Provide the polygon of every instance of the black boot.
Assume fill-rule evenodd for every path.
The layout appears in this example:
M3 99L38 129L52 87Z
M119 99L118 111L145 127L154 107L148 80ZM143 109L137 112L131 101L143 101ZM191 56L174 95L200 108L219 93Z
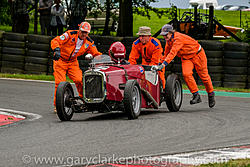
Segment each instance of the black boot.
M190 105L200 103L202 101L200 96L197 92L195 95L194 93L192 100L190 100L190 104L192 104Z
M209 107L211 108L215 106L215 96L214 92L208 94Z

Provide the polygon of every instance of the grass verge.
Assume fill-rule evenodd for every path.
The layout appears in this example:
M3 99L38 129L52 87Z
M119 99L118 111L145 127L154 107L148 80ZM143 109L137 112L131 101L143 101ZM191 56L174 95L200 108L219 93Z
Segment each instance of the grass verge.
M200 165L197 167L250 167L250 159L240 159L236 160L230 160L230 161L226 163L222 163L206 164Z
M36 75L20 74L12 74L4 73L0 73L0 78L11 78L22 79L39 80L50 81L54 81L54 76L52 75ZM215 91L219 91L234 92L241 92L250 93L250 89L246 89L232 88L218 87L214 87ZM205 90L205 87L203 86L199 86L197 87L201 90ZM184 83L183 85L183 89L188 89L188 88ZM71 80L67 77L66 79L67 81L72 82L72 80Z

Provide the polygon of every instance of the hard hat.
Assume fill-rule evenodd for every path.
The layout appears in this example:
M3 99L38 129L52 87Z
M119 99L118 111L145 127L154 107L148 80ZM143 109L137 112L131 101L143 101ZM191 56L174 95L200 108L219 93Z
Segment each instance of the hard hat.
M90 33L91 27L91 25L87 22L82 22L79 26L79 30L84 31Z
M113 61L117 62L119 58L120 59L124 59L125 58L126 50L125 46L120 42L115 42L110 46L109 51L109 55Z

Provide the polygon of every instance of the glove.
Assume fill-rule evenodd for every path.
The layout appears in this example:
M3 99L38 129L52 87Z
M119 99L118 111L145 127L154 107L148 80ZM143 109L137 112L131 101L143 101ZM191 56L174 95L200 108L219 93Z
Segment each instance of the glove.
M161 71L164 67L164 65L162 64L160 65L154 65L151 67L151 71Z
M57 61L60 59L61 55L60 48L55 48L54 50L54 54L53 58L56 62Z
M88 54L85 56L85 60L92 60L93 59L93 55L92 54Z

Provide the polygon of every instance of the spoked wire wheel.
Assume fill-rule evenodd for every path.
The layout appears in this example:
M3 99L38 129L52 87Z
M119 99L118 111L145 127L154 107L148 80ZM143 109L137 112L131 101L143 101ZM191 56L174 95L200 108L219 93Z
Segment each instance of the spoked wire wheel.
M74 112L72 106L72 99L74 96L73 88L69 82L61 82L57 88L56 97L56 104L57 114L60 120L63 121L69 121L72 117Z

